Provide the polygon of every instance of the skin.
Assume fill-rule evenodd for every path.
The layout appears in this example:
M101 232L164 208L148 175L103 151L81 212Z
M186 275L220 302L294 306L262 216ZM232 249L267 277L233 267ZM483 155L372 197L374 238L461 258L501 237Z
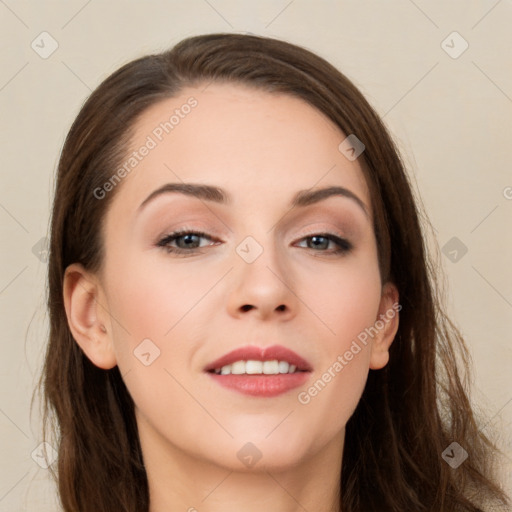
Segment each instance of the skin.
M94 275L75 263L66 270L64 290L66 311L72 335L92 362L104 370L118 365L134 402L151 495L151 512L173 510L214 512L230 510L295 512L301 510L338 511L340 470L346 424L358 404L369 372L384 367L399 322L397 313L309 403L301 404L296 396L317 381L362 332L399 301L395 285L380 280L369 192L358 160L350 161L337 149L345 135L324 115L300 99L253 90L240 85L216 84L187 90L148 109L137 122L132 149L140 147L156 127L193 95L199 103L123 180L108 211L103 232L106 254L102 271ZM280 344L297 352L314 367L306 385L273 398L250 397L219 386L203 369L208 364L233 349L248 344L263 346ZM232 196L232 204L222 205L177 193L162 194L137 210L151 192L169 182L204 183L221 187ZM311 206L289 209L289 202L296 191L335 185L345 187L357 195L366 206L368 217L352 198L333 196ZM183 227L205 231L214 239L199 238L200 248L184 258L156 245L166 234ZM326 232L337 234L354 245L350 253L334 254L334 241L315 247L307 237ZM249 235L264 249L252 264L243 260L235 249ZM135 357L134 350L147 337L161 352L148 367ZM249 442L256 446L262 458L250 467L241 462L236 453Z

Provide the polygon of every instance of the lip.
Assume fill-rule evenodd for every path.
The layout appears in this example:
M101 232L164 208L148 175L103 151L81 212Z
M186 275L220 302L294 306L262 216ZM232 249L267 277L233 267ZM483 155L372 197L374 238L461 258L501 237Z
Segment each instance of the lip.
M215 382L224 387L243 394L259 397L272 397L280 395L304 384L311 374L312 366L305 359L286 347L278 345L267 347L247 346L236 349L207 365L204 370ZM297 367L297 372L290 374L255 375L245 374L239 375L233 374L223 375L214 373L213 370L240 360L254 360L261 361L272 360L287 361Z
M252 360L261 361L272 360L287 361L297 367L297 370L308 372L313 371L309 362L291 350L281 345L275 345L267 347L259 347L252 345L242 347L238 348L224 355L206 366L204 370L206 372L214 370L223 366L228 365L240 360Z
M274 397L280 395L304 384L312 373L308 372L297 372L299 373L287 374L265 375L221 375L213 373L207 373L212 379L220 385L236 392L257 397Z

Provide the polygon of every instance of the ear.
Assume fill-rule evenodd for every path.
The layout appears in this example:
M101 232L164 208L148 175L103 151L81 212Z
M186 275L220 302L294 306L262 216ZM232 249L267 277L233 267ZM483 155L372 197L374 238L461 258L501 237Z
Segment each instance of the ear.
M382 290L381 299L377 318L375 324L375 329L377 332L373 338L371 347L370 366L371 369L381 369L389 362L389 348L395 337L399 323L399 312L402 306L398 304L399 296L397 288L393 283L387 281Z
M76 263L67 267L65 272L63 286L64 305L70 330L75 340L92 363L101 369L112 369L117 363L111 337L112 333L109 313L105 306L105 302L101 287L96 277L85 269L81 264Z

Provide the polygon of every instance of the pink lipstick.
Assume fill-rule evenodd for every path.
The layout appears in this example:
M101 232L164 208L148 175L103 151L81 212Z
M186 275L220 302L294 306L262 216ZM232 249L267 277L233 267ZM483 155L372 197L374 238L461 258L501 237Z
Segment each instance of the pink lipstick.
M291 350L279 344L264 348L253 346L247 346L236 349L207 365L204 370L219 384L225 387L244 394L262 397L270 397L277 396L303 384L308 379L312 369L311 365L303 358Z

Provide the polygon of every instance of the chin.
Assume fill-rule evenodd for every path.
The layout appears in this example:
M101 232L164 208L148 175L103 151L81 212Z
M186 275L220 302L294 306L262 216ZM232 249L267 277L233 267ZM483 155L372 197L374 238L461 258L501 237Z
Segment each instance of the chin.
M260 450L256 447L259 451L259 454L255 448L246 449L246 454L238 456L240 449L235 451L235 456L224 456L217 460L211 461L227 470L245 473L277 473L286 471L299 465L304 458L304 454L295 452L291 453L287 450L284 451L280 450L268 450L264 448ZM249 460L251 450L253 451L252 455L253 461Z
M297 430L294 436L289 436L286 431L282 436L277 431L272 433L268 438L259 434L252 435L251 431L247 430L243 436L238 436L225 442L216 444L217 448L214 453L210 453L210 461L230 471L245 472L277 472L284 471L298 465L307 458L313 448L310 444L304 432L302 436Z

